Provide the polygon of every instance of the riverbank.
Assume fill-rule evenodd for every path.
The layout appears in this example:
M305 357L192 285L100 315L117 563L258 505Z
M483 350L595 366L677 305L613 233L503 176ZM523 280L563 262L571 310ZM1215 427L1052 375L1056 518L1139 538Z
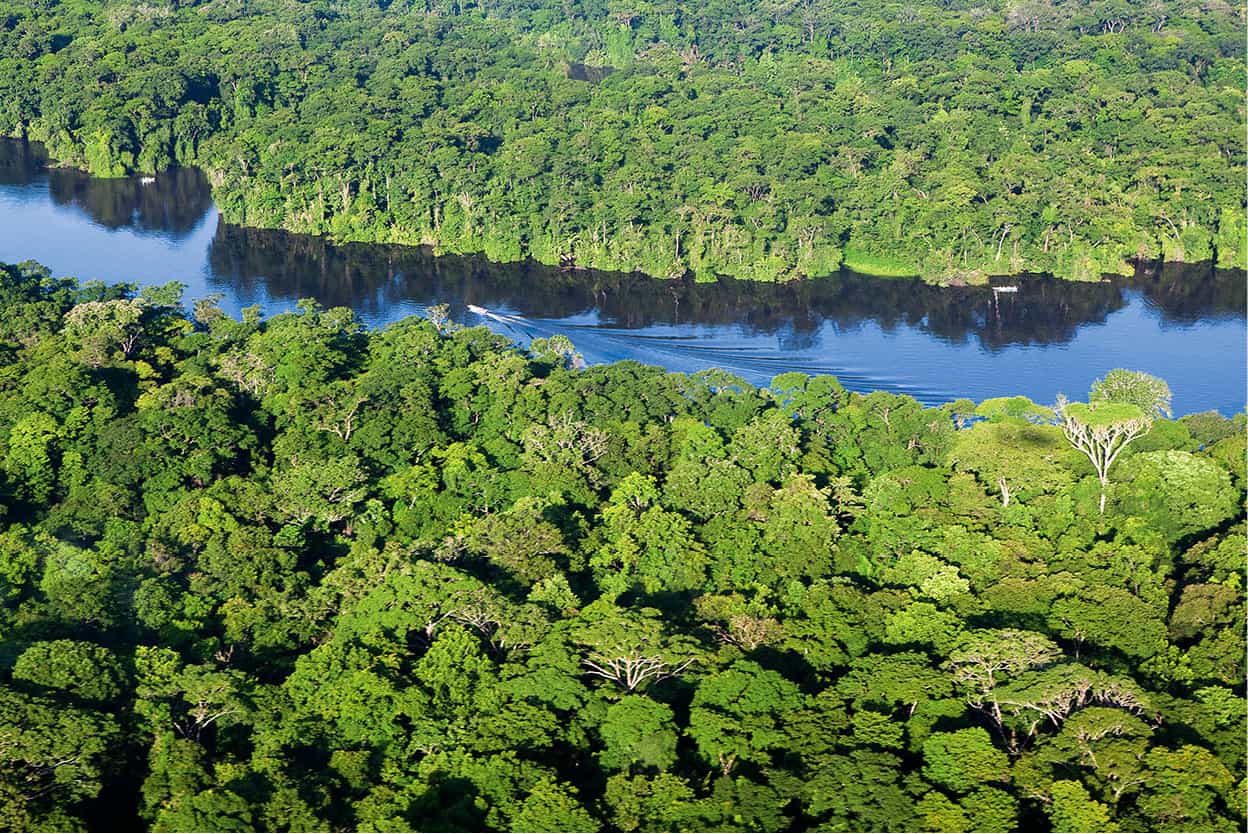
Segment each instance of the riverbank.
M1131 259L1096 247L1064 257L1054 272L1032 270L1016 257L1003 266L999 258L980 266L958 263L946 253L929 253L921 262L847 247L828 248L820 258L826 271L813 275L766 271L763 264L743 265L739 273L701 273L679 262L669 263L664 271L624 255L608 240L567 254L552 244L527 248L521 240L475 234L465 240L463 234L445 235L435 228L403 229L335 215L317 221L310 212L248 200L249 186L240 193L227 185L232 181L220 171L205 174L223 218L234 225L323 237L338 244L358 243L429 247L437 255L478 255L501 265L532 261L547 266L609 272L635 273L662 280L683 277L704 281L728 278L766 283L785 283L796 280L815 280L843 271L880 278L917 279L938 286L987 285L994 279L1046 274L1066 280L1088 282L1133 275L1141 269L1161 264L1200 265L1207 262L1223 270L1248 268L1248 254L1231 247L1215 249L1213 237L1201 244L1199 233L1188 233L1189 249L1185 250L1179 242L1159 238L1152 249L1143 246ZM27 142L48 166L67 167L90 174L90 166L82 162L54 160L47 156L42 142L10 138L5 141ZM142 176L146 182L172 175L177 168ZM1211 257L1190 261L1181 256L1192 250ZM110 173L97 179L136 177L137 173Z
M700 19L697 33L677 25L624 30L610 17L555 30L506 4L485 16L475 7L431 15L400 5L370 12L351 6L332 19L270 0L206 12L197 5L126 15L89 0L78 15L27 0L14 0L15 26L0 29L8 106L0 110L0 132L45 141L52 156L100 176L155 173L175 165L201 167L223 216L232 223L373 243L427 244L443 252L672 277L718 277L771 283L828 275L844 267L944 284L983 282L988 276L1045 273L1079 281L1130 273L1133 261L1162 260L1248 269L1248 225L1244 214L1243 56L1237 16L1213 9L1197 23L1177 9L1124 38L1121 29L1068 20L1047 31L1042 49L1006 10L958 11L928 0L923 46L880 9L825 10L848 27L802 45L790 40L796 20L766 19L754 33ZM614 69L586 81L570 68L579 64ZM104 75L91 71L102 54L120 56Z
M137 179L96 179L69 168L45 169L0 142L0 260L36 259L56 273L157 287L175 279L187 285L187 299L220 294L222 307L234 315L255 304L268 314L294 309L301 298L313 298L326 307L347 307L373 327L444 304L457 324L483 324L521 345L557 334L568 336L591 364L630 360L690 373L716 366L760 386L784 370L834 374L851 389L904 392L930 404L962 396L979 400L1018 393L1049 403L1057 393L1085 389L1097 371L1114 366L1139 367L1174 381L1177 408L1239 412L1247 396L1240 379L1223 371L1225 356L1240 354L1245 338L1245 273L1214 271L1210 266L1142 265L1133 277L1086 284L1041 277L1003 279L1019 292L994 294L987 286L938 287L906 279L877 279L844 271L818 280L766 283L739 281L656 280L642 275L565 269L526 262L504 265L471 255L435 255L430 248L334 243L324 238L230 226L213 208L206 179L188 168L145 185ZM500 319L478 317L469 304L500 314Z

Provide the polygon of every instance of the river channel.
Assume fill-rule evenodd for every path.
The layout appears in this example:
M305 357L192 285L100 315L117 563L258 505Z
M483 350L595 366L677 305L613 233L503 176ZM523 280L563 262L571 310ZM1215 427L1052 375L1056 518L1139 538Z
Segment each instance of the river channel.
M911 279L878 279L847 273L779 286L724 280L702 283L548 267L532 263L496 264L477 257L437 256L422 248L358 244L337 245L320 238L229 225L219 217L203 174L189 169L165 173L146 183L138 178L96 179L68 168L50 168L37 147L0 139L0 262L38 260L58 275L148 285L177 280L187 285L186 300L220 293L224 310L234 313L256 304L269 316L293 308L302 297L352 309L373 327L444 304L458 323L487 326L520 342L563 332L590 363L633 360L685 373L717 366L760 386L783 371L835 374L849 389L905 392L926 403L1020 393L1050 404L1059 392L1080 399L1093 379L1118 366L1145 370L1169 381L1178 413L1216 409L1231 415L1245 405L1245 274L1198 265L1143 265L1133 278L1079 284L1046 277L994 279L994 287L933 287Z

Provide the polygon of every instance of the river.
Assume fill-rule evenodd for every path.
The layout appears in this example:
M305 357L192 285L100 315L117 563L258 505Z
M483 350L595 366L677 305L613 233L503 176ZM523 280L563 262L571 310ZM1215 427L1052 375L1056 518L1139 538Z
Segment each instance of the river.
M1198 265L1143 266L1132 279L1079 284L1043 277L993 280L996 287L938 288L910 279L875 279L848 273L781 286L726 280L700 283L521 264L495 264L477 257L437 256L422 248L333 243L314 237L234 226L221 221L202 173L183 168L146 183L137 178L97 179L71 169L49 168L37 147L0 139L0 262L40 261L58 275L146 285L182 281L188 301L216 293L229 313L256 304L268 315L291 309L301 297L351 309L373 327L446 303L458 323L487 326L520 342L563 332L590 363L629 359L686 372L717 366L760 386L785 371L835 374L849 389L900 391L927 403L1019 394L1050 404L1059 392L1082 399L1093 379L1116 367L1139 369L1166 378L1173 390L1178 413L1216 409L1228 415L1242 409L1248 396L1245 374L1245 274Z

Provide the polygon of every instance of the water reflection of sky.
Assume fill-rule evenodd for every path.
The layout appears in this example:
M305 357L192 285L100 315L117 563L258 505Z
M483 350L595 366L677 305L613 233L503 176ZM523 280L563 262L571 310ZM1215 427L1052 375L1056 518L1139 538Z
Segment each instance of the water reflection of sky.
M1102 324L1085 324L1071 344L1019 345L989 353L973 341L951 342L909 326L885 330L871 321L846 330L826 321L806 340L812 346L798 350L785 347L786 333L762 334L729 327L655 326L632 330L567 325L563 320L525 320L494 328L518 338L566 333L591 362L639 358L689 373L714 365L760 384L785 371L836 374L846 386L860 390L879 388L907 393L925 402L940 402L962 394L974 398L1022 393L1043 402L1052 402L1059 392L1080 398L1094 379L1110 368L1125 366L1145 370L1170 380L1178 408L1185 411L1214 407L1229 413L1243 398L1245 331L1242 321L1190 326L1169 325L1133 291L1127 305Z
M177 280L187 285L187 298L202 297L216 291L209 281L208 250L218 222L216 208L210 209L187 235L173 235L156 231L144 231L133 226L111 229L93 220L84 209L76 205L58 205L52 201L46 178L24 186L0 185L0 260L8 261L32 259L51 267L57 274L102 280L108 283L130 282L148 284Z
M44 173L0 179L0 261L38 260L58 274L147 285L177 280L187 285L188 300L222 292L224 309L234 314L253 304L270 314L292 309L301 296L351 305L371 327L446 303L457 322L482 325L522 342L563 332L591 363L631 359L686 373L717 366L761 385L781 372L834 373L851 389L903 391L931 404L963 396L979 399L1019 392L1048 403L1060 392L1079 398L1097 376L1114 367L1134 367L1165 377L1174 391L1176 411L1239 410L1246 400L1244 278L1222 274L1209 288L1194 282L1215 280L1205 272L1154 285L1072 287L1053 281L1024 285L1022 292L993 299L985 290L939 291L911 283L850 281L789 290L725 284L694 287L575 275L449 259L379 247L333 247L312 239L226 227L193 179L147 191L133 181L102 182L61 171L55 184ZM489 308L491 316L472 313L468 304ZM203 206L177 211L186 200Z

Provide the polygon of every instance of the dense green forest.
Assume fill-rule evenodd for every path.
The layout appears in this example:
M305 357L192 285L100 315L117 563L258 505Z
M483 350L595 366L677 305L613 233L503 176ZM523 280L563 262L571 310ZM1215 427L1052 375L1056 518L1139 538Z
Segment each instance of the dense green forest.
M0 821L5 830L799 830L1242 830L1245 822L1245 417L1202 413L1171 419L1165 381L1108 368L1086 396L1048 408L1017 397L925 409L906 396L849 393L832 378L786 373L761 390L714 370L688 377L629 362L576 370L574 346L557 336L522 352L483 328L459 329L439 313L369 332L345 308L229 318L210 297L183 309L178 284L143 291L56 278L32 263L0 267Z
M805 0L331 0L7 0L0 9L0 132L42 140L56 158L105 176L191 164L207 170L225 217L235 223L333 235L339 239L431 244L440 250L670 276L691 273L771 281L829 274L839 267L954 282L1028 270L1081 279L1128 270L1127 259L1153 258L1246 267L1244 7L1221 0L912 0L900 2Z

